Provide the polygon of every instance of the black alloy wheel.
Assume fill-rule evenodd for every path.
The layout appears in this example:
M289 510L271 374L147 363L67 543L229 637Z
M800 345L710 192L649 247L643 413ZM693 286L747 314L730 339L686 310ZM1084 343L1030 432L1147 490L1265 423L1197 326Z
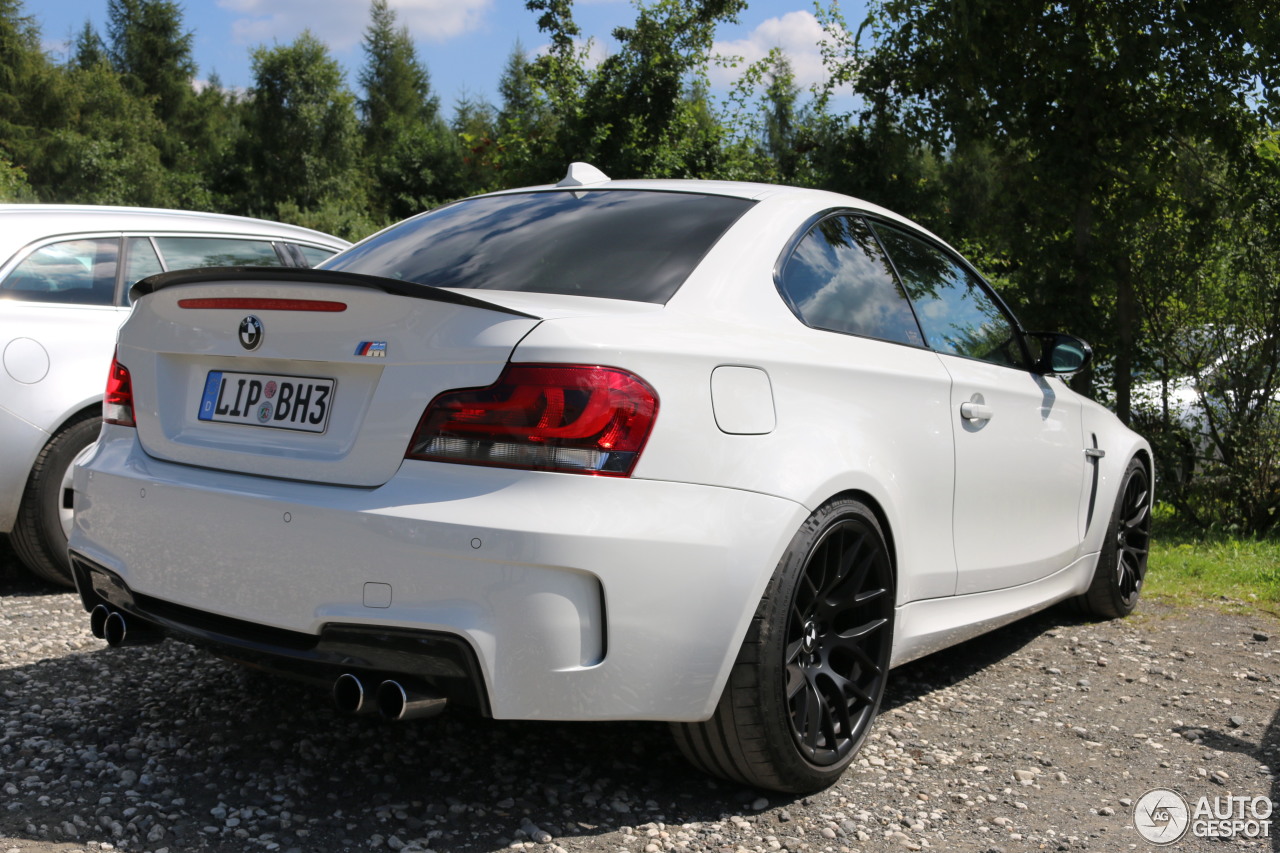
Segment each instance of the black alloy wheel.
M1093 618L1114 618L1126 616L1136 607L1146 575L1150 542L1152 492L1150 472L1141 460L1135 458L1129 462L1117 496L1116 504L1104 536L1097 567L1089 590L1075 600L1083 615Z
M859 517L847 517L829 526L813 549L793 595L786 633L786 694L792 733L803 756L817 766L835 765L855 751L876 712L886 676L893 612L888 558L877 531Z
M825 503L801 526L781 560L758 607L714 715L707 722L671 726L678 745L687 758L704 772L756 787L794 793L811 793L833 784L853 760L876 715L885 688L892 651L895 590L891 556L878 518L861 502L841 498Z
M1127 473L1120 498L1118 522L1115 527L1115 544L1116 580L1121 598L1131 611L1136 602L1145 578L1150 544L1151 498L1146 470L1139 464Z

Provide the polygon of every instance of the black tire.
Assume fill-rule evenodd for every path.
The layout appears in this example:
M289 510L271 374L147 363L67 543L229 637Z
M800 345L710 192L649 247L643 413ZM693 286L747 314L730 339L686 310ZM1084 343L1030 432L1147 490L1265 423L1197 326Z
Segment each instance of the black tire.
M68 478L76 457L97 439L101 419L95 415L84 415L68 424L49 441L38 456L30 474L10 538L16 554L29 571L45 581L68 587L74 587L67 551L68 535L66 526L72 509Z
M779 564L758 607L713 716L703 723L672 723L673 735L684 756L704 772L750 786L792 793L812 793L833 784L853 760L869 730L883 695L891 654L894 613L894 577L888 548L876 517L860 502L839 498L820 507L797 532Z
M1106 532L1092 582L1088 591L1074 599L1078 610L1088 618L1109 619L1127 616L1136 606L1146 574L1150 541L1151 509L1152 494L1150 472L1140 460L1132 459L1126 469Z

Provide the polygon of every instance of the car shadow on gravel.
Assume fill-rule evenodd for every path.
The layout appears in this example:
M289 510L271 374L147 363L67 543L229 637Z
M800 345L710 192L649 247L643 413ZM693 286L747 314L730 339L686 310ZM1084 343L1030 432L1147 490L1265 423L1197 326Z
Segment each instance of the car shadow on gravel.
M680 758L663 723L546 723L490 720L455 709L439 718L399 724L337 714L324 690L248 670L177 642L117 649L95 646L75 596L19 578L0 579L0 601L34 598L35 613L56 613L65 633L78 633L62 654L54 643L42 659L0 672L0 786L19 807L0 811L0 836L30 837L30 826L60 827L76 816L84 821L79 840L128 841L130 847L237 851L278 843L281 850L341 850L407 843L436 849L495 851L545 834L593 846L596 839L619 831L645 835L651 825L711 824L742 814L752 821L764 798L772 808L802 799L747 789L701 776ZM958 682L1015 653L1045 632L1080 623L1055 609L897 669L890 677L884 713ZM787 826L771 819L759 834L786 838ZM1273 721L1271 742L1280 736Z
M1001 628L896 668L891 672L881 710L881 714L915 701L935 691L956 685L977 673L1011 656L1049 631L1087 624L1069 606L1059 605L1029 616Z

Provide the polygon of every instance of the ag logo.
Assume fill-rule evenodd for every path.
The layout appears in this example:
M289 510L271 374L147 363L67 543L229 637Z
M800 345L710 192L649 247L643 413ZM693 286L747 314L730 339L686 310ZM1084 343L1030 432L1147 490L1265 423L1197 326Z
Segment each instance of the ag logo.
M1134 805L1133 822L1135 827L1145 840L1158 845L1167 845L1178 841L1185 835L1190 823L1190 813L1186 802L1180 794L1168 789L1157 788L1149 791L1140 797Z
M264 328L261 320L255 316L249 315L241 321L238 334L240 343L246 350L256 350L262 343Z

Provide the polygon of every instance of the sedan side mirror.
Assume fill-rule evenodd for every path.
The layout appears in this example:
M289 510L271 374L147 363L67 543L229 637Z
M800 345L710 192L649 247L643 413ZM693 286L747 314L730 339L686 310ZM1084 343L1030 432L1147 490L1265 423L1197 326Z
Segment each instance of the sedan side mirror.
M1092 349L1088 343L1072 335L1054 332L1031 332L1026 336L1036 359L1034 371L1040 374L1051 374L1067 377L1077 374L1086 368L1091 361Z

